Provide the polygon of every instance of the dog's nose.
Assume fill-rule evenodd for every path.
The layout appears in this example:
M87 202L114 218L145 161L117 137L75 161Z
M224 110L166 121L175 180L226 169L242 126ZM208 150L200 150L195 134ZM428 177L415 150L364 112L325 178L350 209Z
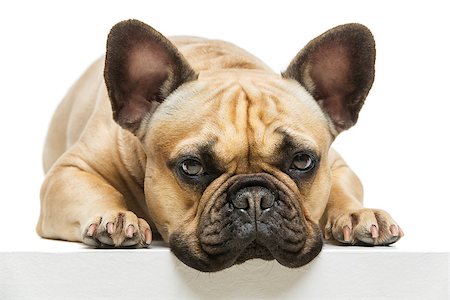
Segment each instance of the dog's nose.
M275 201L275 193L271 191L267 188L260 186L249 186L241 189L237 191L234 197L232 197L231 201L234 207L238 209L243 209L245 210L253 208L257 210L259 209L264 210L268 209L272 207Z
M245 210L249 215L259 217L263 211L270 209L278 199L278 190L276 186L265 173L260 173L256 174L236 175L236 180L229 188L227 192L227 201L236 209Z

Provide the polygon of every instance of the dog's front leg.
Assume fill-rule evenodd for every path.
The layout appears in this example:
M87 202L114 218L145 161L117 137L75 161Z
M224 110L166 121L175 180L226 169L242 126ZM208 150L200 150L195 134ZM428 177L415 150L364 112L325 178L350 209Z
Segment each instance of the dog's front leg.
M147 247L151 241L151 232L148 223L127 209L123 195L112 186L100 175L83 167L81 163L67 163L61 162L54 166L47 175L41 190L41 213L37 227L37 231L42 237L75 241L81 241L88 245L98 247Z
M364 208L362 203L363 193L363 189L360 181L356 175L348 166L338 153L331 149L330 156L332 179L332 184L328 203L320 222L326 240L333 239L341 243L350 244L388 245L397 241L403 236L403 232L397 224L389 214L383 210Z

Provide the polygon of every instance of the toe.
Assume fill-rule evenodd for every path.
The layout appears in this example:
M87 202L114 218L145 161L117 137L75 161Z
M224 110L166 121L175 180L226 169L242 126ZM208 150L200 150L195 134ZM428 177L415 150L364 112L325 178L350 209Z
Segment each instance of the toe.
M331 232L334 238L338 241L342 243L352 243L353 239L352 220L350 215L345 214L338 218L332 227Z
M343 234L344 242L350 242L351 238L351 230L349 226L347 225L345 226L344 226L343 230Z
M145 238L145 243L146 245L150 245L152 241L152 234L150 230L148 229L146 229L144 234Z
M393 237L398 237L399 235L399 230L397 225L393 224L390 227L390 232Z
M101 222L101 217L98 217L94 218L90 221L87 224L84 228L85 228L82 232L82 234L81 239L83 243L90 246L95 247L99 246L99 243L96 236L97 236L98 232L99 225Z
M380 236L377 245L388 245L393 243L397 241L401 238L402 234L400 227L396 223L389 213L382 210L374 210L374 213L380 226Z
M114 233L115 229L115 227L114 223L110 222L108 222L106 226L107 227L107 231L110 235Z
M374 239L374 240L378 238L379 236L379 231L376 225L372 225L370 230L372 239Z
M87 233L85 234L89 237L93 237L96 232L98 225L99 224L91 224L88 229Z
M149 224L143 219L139 218L138 220L139 228L138 233L140 237L142 247L147 247L151 244L152 240L152 233Z
M134 225L130 224L127 228L126 231L126 235L128 238L132 238L135 232L135 228Z
M375 216L372 210L368 209L363 209L356 212L352 214L355 221L354 235L356 240L366 244L372 245L376 244L378 238L380 234L379 229L379 225Z

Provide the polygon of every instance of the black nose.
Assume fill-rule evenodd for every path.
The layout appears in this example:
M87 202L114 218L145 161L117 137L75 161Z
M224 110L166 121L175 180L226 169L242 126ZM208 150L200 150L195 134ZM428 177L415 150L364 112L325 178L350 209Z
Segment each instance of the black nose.
M231 201L234 207L238 209L243 209L247 210L253 207L256 209L260 208L261 210L265 210L272 207L275 201L275 193L271 191L267 188L260 186L252 186L246 187L238 190L234 197L232 197Z
M255 210L257 216L260 212L271 208L277 200L278 196L278 190L273 182L262 173L260 174L238 175L240 177L229 188L227 192L227 200L232 204L234 208L250 211ZM250 212L251 216L255 214Z

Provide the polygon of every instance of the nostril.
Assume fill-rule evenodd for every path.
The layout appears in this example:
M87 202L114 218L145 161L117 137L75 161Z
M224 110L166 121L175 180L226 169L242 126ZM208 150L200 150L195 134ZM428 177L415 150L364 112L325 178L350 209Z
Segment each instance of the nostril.
M249 207L249 198L252 196L249 190L247 189L241 189L243 190L239 190L233 198L232 196L232 203L235 208L240 209L248 209Z
M262 195L260 202L260 206L262 210L268 209L272 207L275 201L275 196L274 194L269 192Z

